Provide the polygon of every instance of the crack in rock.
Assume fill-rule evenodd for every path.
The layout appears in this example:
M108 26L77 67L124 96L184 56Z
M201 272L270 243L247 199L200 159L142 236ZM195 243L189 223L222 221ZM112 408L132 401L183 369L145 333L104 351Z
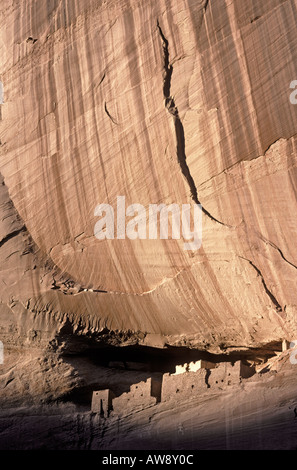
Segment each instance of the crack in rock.
M176 140L176 149L178 162L183 175L187 182L190 189L191 196L194 202L201 205L203 213L212 220L222 225L230 227L230 226L220 221L210 214L202 205L199 200L196 186L188 165L185 150L185 137L184 128L176 105L174 99L171 94L171 82L173 71L173 66L170 62L169 53L169 43L163 32L158 20L157 21L157 27L162 41L163 53L163 67L164 71L163 76L163 94L167 111L172 115L174 121ZM207 1L205 9L208 3Z
M8 234L0 240L0 248L7 242L13 238L17 236L21 233L27 230L24 224L21 228L13 231Z
M266 157L267 153L278 143L284 141L288 142L290 139L295 138L297 135L296 133L289 136L291 137L285 138L281 137L275 140L268 146L264 152L251 158L244 158L223 169L223 170L207 179L202 182L201 185L204 185L219 177L224 174L228 176L228 172L233 169L237 166L239 166L244 163L249 163L253 162L262 158L262 159Z
M114 118L112 117L107 108L107 105L105 101L104 108L106 113L111 120L115 125L119 125L118 124Z
M283 253L281 249L275 244L267 239L259 232L258 231L258 235L265 243L269 245L277 251L279 251L278 252L283 260L288 264L294 268L297 269L297 266L286 258Z
M105 72L104 72L102 77L98 85L99 87L101 85L104 80L106 76Z
M283 310L276 298L268 288L264 278L259 268L250 260L241 256L238 257L248 262L254 269L261 278L262 283L266 293L275 306L278 313L282 312Z

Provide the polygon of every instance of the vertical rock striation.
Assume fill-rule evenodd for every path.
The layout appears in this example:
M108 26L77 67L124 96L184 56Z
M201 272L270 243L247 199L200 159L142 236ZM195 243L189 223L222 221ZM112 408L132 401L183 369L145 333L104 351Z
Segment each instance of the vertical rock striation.
M0 306L2 317L9 314L12 297L19 308L13 331L7 326L1 331L16 344L20 336L32 344L31 329L44 339L40 347L53 341L62 325L68 322L83 335L107 331L132 336L134 341L149 345L157 335L162 344L185 345L214 352L231 348L257 347L284 337L294 339L297 333L296 314L296 167L296 137L297 107L290 103L290 82L296 78L297 51L294 45L297 16L297 2L289 0L269 0L262 2L247 0L169 0L157 2L140 0L86 1L43 0L26 2L3 0L1 6L0 78L4 91L0 125L0 171L6 183L3 187L0 252L1 265ZM126 206L137 202L147 209L150 204L203 204L203 246L198 251L184 251L183 240L116 239L99 241L94 235L95 207L103 202L116 208L117 196L126 196ZM30 251L24 256L19 255L30 238Z

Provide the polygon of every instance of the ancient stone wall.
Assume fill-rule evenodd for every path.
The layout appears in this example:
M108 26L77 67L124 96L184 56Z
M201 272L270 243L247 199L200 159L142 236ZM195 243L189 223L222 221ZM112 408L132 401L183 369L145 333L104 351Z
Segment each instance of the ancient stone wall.
M205 361L198 361L195 363L190 363L192 370L194 369L193 364L196 370L192 372L188 371L183 373L177 367L177 372L174 374L165 374L163 377L161 401L165 401L178 396L198 395L206 389L209 388L222 388L229 385L234 385L240 383L241 379L250 377L255 373L255 369L244 364L240 361L238 361L234 364L227 362L216 364ZM203 368L197 369L197 367L203 365ZM184 369L184 365L179 367Z
M208 379L208 384L210 388L222 388L228 385L234 385L240 382L240 362L238 361L233 365L230 363L222 363L216 368L211 370Z
M150 377L146 382L142 382L135 384L130 387L130 392L125 393L118 397L114 399L112 404L113 408L113 412L118 415L124 415L155 405L159 401L156 396L152 396L152 380ZM155 394L158 387L156 384L153 388Z
M112 400L115 396L111 390L107 389L104 390L94 391L92 397L91 411L96 413L100 413L106 417L108 417L110 411L112 406Z
M211 370L208 379L208 385L212 388L222 388L229 385L234 385L240 383L241 379L246 379L252 376L255 372L255 368L245 365L242 361L238 361L233 364L228 362L220 363L216 368Z
M250 377L255 373L255 369L239 361L232 363L227 362L216 364L205 361L197 361L189 364L191 371L188 366L183 373L177 372L185 366L177 366L175 374L164 374L162 379L158 380L149 378L147 381L143 381L132 385L129 392L125 393L118 397L114 398L114 394L109 390L103 390L94 392L92 402L92 411L103 413L107 417L112 406L113 413L117 415L123 415L138 411L154 405L161 401L163 402L172 399L177 399L183 397L198 396L209 388L214 389L224 389L226 386L239 384L242 380Z
M188 372L181 374L176 375L164 374L163 378L162 389L161 401L165 401L174 398L182 396L197 395L203 391L207 390L207 385L206 380L208 372L206 369L201 369L194 372Z

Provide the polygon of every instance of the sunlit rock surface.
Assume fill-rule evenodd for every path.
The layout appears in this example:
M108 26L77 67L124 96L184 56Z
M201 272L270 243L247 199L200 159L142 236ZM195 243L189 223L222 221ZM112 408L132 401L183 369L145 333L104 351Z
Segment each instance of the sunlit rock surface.
M297 58L296 39L297 3L290 0L209 0L127 1L1 0L0 79L3 85L0 128L0 170L1 174L0 201L0 278L1 339L4 343L7 361L3 365L3 395L23 391L13 378L20 376L16 365L28 360L34 371L35 356L44 358L69 344L58 340L62 331L88 337L101 334L105 342L163 347L167 345L188 346L216 353L245 349L296 337L296 264L296 135L297 107L290 103L290 82L297 78ZM98 240L94 235L95 207L105 202L115 208L118 196L125 196L127 204L193 204L199 202L203 205L203 245L197 250L184 250L184 240ZM50 395L56 377L61 377L61 394L75 385L75 377L65 378L62 366L35 396Z

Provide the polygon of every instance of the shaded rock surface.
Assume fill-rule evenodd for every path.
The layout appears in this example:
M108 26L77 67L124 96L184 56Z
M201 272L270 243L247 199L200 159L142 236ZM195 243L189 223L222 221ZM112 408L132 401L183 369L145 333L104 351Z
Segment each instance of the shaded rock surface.
M113 414L108 419L100 417L100 413L91 413L89 409L69 403L23 408L13 408L1 414L0 421L0 449L34 449L133 450L137 449L174 450L236 449L243 450L263 449L272 450L296 450L297 435L296 418L296 374L287 352L273 359L265 371L234 385L225 385L218 389L202 390L199 396L193 397L177 396L170 400L133 413L132 410L124 420Z

